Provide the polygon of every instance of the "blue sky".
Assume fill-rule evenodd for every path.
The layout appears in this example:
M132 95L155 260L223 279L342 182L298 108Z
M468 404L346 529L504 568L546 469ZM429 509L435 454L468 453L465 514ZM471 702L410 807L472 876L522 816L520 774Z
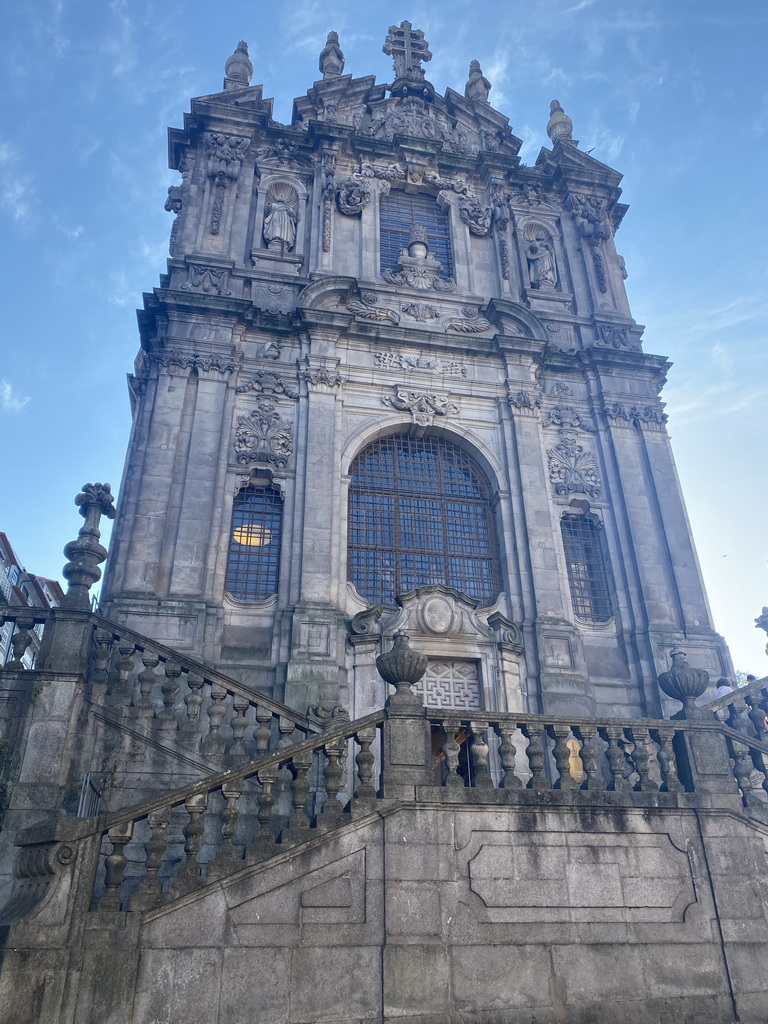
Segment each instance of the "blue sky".
M166 127L180 125L190 97L220 90L225 60L241 37L249 42L255 78L275 100L275 118L289 121L292 101L318 78L317 59L328 29L338 30L350 73L391 81L391 64L380 50L389 25L407 18L424 31L434 55L427 75L439 91L463 88L470 59L477 58L493 84L490 101L509 117L530 164L545 143L549 101L556 96L572 118L581 147L624 173L624 199L632 206L616 239L629 271L627 287L635 318L646 326L644 348L674 361L665 395L674 450L717 627L729 641L737 669L768 673L763 634L752 623L768 596L765 453L768 415L768 256L763 197L768 155L768 87L764 73L768 20L766 0L534 0L504 4L488 1L399 4L310 2L264 4L234 0L215 6L194 0L32 0L4 7L0 125L0 227L3 249L3 320L0 366L0 522L29 571L59 578L63 547L81 525L72 498L85 481L109 480L117 490L130 423L125 378L139 346L134 311L164 268L171 217L163 208L167 187L179 177L166 169Z

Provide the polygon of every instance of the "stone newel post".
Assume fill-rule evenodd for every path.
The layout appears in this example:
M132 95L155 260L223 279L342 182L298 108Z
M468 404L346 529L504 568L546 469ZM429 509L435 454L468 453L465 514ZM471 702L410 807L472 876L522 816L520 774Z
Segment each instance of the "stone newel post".
M114 500L109 483L85 484L75 499L75 504L80 507L80 513L86 520L76 539L65 546L64 553L70 561L64 566L63 573L68 583L68 590L63 601L63 606L71 609L90 610L89 588L102 577L99 564L107 558L107 551L99 542L100 536L99 525L102 514L111 519L115 518Z
M691 777L682 781L692 784L697 794L717 794L715 801L719 807L730 802L736 811L742 806L725 738L717 730L702 728L683 733L687 756L687 766ZM709 681L709 676L706 670L694 668L688 664L685 652L678 649L671 652L672 668L658 676L659 687L668 695L683 704L682 711L673 717L704 725L715 722L713 712L695 706L695 700L705 692Z
M392 649L376 658L377 669L386 682L394 686L397 691L388 698L385 707L387 717L384 726L384 749L382 783L385 798L414 800L416 786L431 784L430 759L430 746L425 709L419 696L412 691L411 686L425 674L428 659L410 648L407 634L399 632L394 635Z

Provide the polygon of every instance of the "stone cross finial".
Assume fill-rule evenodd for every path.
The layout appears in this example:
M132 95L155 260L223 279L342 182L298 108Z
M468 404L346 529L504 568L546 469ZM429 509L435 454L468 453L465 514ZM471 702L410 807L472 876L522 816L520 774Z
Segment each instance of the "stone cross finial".
M225 66L225 76L224 86L225 90L230 89L242 88L249 85L253 72L253 66L248 55L248 43L240 40L234 52L227 60Z
M556 142L558 139L562 141L572 141L573 125L571 118L566 115L558 100L554 99L550 105L550 118L547 125L547 134L552 142Z
M62 603L66 607L86 610L90 609L89 588L102 577L98 565L107 558L107 551L99 542L100 534L99 525L102 514L111 519L115 518L114 500L109 483L85 484L74 500L85 520L76 540L69 542L64 549L64 554L70 561L64 566L63 574L68 583L68 590Z
M319 70L322 72L324 80L338 77L343 73L345 64L345 57L339 45L339 40L337 32L331 30L327 36L326 44L320 54L319 61Z
M419 30L413 30L410 22L404 21L398 26L391 26L382 48L384 53L393 57L394 69L397 78L406 78L423 79L424 72L420 65L422 61L426 62L432 59L432 55L424 38L424 33Z

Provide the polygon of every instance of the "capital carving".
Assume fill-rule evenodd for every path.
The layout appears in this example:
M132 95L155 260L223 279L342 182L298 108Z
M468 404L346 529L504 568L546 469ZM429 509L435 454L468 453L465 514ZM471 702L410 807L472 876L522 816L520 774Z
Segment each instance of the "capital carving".
M263 370L258 370L250 380L236 388L237 393L243 393L251 390L265 394L283 394L287 397L293 399L298 398L298 390L279 374L273 371Z

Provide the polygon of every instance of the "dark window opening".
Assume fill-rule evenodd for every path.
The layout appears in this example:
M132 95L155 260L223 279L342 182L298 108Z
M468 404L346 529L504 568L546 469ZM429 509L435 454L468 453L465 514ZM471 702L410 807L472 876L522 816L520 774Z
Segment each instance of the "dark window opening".
M496 535L490 492L481 470L467 454L446 440L395 435L377 440L356 457L351 470L352 481L349 496L349 577L362 596L373 603L394 604L396 595L430 584L448 585L486 604L492 603L500 589Z
M425 194L411 194L400 190L392 189L389 194L380 199L380 271L396 270L401 250L407 249L412 228L417 224L425 229L430 253L442 266L441 277L449 278L453 277L453 265L450 241L448 212L439 208L436 198Z
M571 595L575 616L593 622L606 622L611 618L612 613L601 525L585 515L565 515L561 521L561 529Z

